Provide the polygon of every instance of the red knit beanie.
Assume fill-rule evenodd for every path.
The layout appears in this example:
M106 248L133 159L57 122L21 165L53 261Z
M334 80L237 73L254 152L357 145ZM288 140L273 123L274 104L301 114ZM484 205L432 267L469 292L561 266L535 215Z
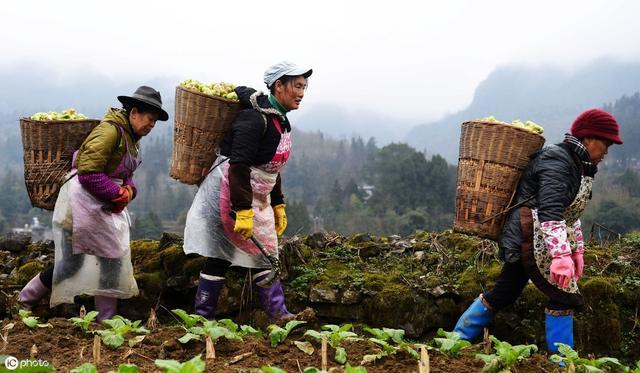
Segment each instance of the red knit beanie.
M591 109L584 112L577 117L573 123L570 130L571 134L576 137L581 139L587 137L592 137L609 140L617 144L622 144L623 142L619 135L619 126L615 118L609 113L599 109Z

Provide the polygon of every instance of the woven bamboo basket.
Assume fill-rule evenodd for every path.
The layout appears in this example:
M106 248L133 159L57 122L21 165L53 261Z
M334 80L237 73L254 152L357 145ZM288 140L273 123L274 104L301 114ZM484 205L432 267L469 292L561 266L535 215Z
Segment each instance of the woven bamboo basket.
M170 172L170 176L186 184L199 184L207 174L216 157L216 151L240 108L239 102L210 96L179 86L176 87L174 139Z
M20 124L23 147L25 183L29 197L33 206L49 210L53 210L59 190L64 181L64 177L71 168L73 152L78 149L91 131L100 121L91 119L79 120L49 121L38 121L27 118L20 118Z
M543 146L545 139L540 135L524 129L505 124L477 121L467 121L462 124L459 155L454 231L471 234L495 240L500 234L508 208L515 193L520 176L529 161L529 157Z

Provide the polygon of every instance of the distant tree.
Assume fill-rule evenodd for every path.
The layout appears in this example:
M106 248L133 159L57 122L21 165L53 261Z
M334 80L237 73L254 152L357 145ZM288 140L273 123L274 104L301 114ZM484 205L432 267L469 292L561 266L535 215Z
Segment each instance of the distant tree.
M163 230L162 223L159 217L153 212L149 212L138 218L135 219L131 229L131 239L158 239L162 236Z
M294 201L293 203L288 203L286 208L288 225L284 235L305 234L311 233L312 223L309 213L305 205L302 201Z

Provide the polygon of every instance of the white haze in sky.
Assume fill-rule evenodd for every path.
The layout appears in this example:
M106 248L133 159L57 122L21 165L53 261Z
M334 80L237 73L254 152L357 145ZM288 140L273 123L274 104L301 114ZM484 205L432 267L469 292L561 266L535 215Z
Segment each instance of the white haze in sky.
M481 1L346 1L276 1L86 1L21 1L4 1L0 14L0 67L40 62L53 72L52 79L71 79L76 71L96 71L115 79L146 79L156 77L194 78L204 81L226 81L263 88L262 73L267 66L284 58L314 69L304 104L309 106L335 102L354 110L365 109L406 120L410 124L432 120L450 112L461 110L472 100L475 87L495 68L506 65L551 66L570 69L603 57L640 61L640 1L597 0Z

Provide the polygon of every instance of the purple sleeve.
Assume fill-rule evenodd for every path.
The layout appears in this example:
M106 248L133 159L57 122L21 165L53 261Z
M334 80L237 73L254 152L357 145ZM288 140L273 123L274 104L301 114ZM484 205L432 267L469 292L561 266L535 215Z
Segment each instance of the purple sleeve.
M111 180L105 173L99 172L94 172L81 175L78 175L78 179L81 185L91 194L96 198L102 201L107 202L117 197L119 192L120 187Z

